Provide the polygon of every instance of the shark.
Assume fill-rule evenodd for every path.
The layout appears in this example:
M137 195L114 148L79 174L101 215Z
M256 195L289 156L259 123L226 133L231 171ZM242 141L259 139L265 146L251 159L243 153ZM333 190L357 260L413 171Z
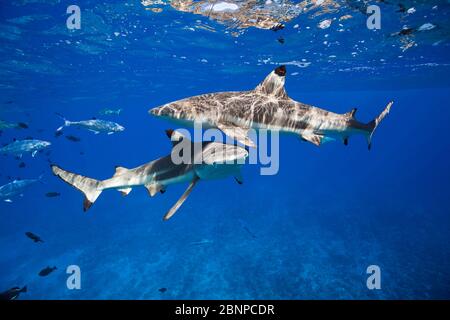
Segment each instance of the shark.
M348 146L349 136L362 135L367 139L369 151L371 148L373 135L378 126L390 111L393 101L390 101L377 117L366 123L359 121L355 118L357 109L355 108L344 114L339 114L297 101L290 98L285 89L286 66L282 65L273 70L269 75L252 90L227 92L209 93L191 97L172 102L150 109L149 113L154 116L174 121L184 125L191 125L195 123L200 123L206 128L218 128L226 135L249 147L256 147L255 143L250 139L249 134L250 129L263 129L295 134L303 140L318 146L330 141L339 140Z
M248 151L243 147L215 142L193 142L179 131L170 129L165 132L172 142L171 154L131 169L119 166L115 167L115 173L111 178L104 180L99 180L66 171L55 164L51 165L52 173L84 194L83 210L87 211L93 204L104 190L115 189L121 192L125 196L129 194L134 187L144 186L151 197L158 193L164 193L169 185L189 182L188 188L164 216L162 220L168 220L174 215L187 198L198 181L224 178L232 175L240 185L242 181L240 169L248 155ZM190 145L190 149L189 160L178 163L173 162L174 156L184 151L181 147Z

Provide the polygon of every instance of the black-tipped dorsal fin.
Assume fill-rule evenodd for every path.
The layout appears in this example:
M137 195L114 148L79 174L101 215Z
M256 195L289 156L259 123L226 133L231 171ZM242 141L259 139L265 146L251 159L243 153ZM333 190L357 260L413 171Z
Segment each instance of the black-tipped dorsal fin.
M184 134L179 130L168 129L166 130L165 130L167 137L171 140L172 144L173 147L183 140L186 139L189 141L191 140Z
M347 117L354 118L357 111L357 108L353 108L353 109L345 114Z
M281 98L286 98L288 97L284 87L285 82L286 68L285 66L278 67L269 74L255 89L257 92L269 95L272 95Z

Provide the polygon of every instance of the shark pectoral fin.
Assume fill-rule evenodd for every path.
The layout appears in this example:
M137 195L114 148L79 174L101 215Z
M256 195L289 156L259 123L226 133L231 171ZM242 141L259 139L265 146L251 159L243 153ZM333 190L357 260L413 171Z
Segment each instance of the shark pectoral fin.
M120 189L116 189L123 194L121 195L124 196L125 196L129 194L132 190L132 188L122 188Z
M248 137L248 129L239 127L231 124L220 124L220 123L216 126L228 136L247 146L251 147L256 148L256 146L254 142Z
M110 135L114 134L114 132L109 132L106 134Z
M194 177L194 178L180 198L178 200L166 214L163 219L165 221L166 221L172 217L187 198L191 192L193 188L198 181L199 179L198 177Z
M35 157L37 153L37 150L36 150L32 152L32 157Z
M320 146L324 137L323 135L319 135L312 132L305 132L301 133L301 138L306 141L310 142L316 145L316 146Z
M146 184L145 187L147 188L148 192L151 197L155 196L157 193L162 191L163 194L164 186L160 184L156 183L152 183L150 184Z

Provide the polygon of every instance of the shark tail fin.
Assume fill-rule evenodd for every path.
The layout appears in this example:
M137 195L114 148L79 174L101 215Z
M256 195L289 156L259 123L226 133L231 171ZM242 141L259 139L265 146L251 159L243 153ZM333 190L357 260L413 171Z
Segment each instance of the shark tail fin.
M373 120L368 123L367 124L367 139L368 147L369 151L371 149L372 139L374 133L378 126L381 122L388 114L394 101L390 101L382 112Z
M21 293L26 293L27 291L27 286L25 286L21 289L20 290Z
M55 112L56 115L61 118L64 122L65 123L56 130L58 132L62 131L62 129L66 126L70 126L71 122L67 120L64 116L59 113L57 113Z
M83 211L87 211L92 205L96 200L103 190L99 190L100 181L64 170L59 167L55 165L51 165L52 172L57 176L67 183L80 191L84 194L85 198L83 204Z

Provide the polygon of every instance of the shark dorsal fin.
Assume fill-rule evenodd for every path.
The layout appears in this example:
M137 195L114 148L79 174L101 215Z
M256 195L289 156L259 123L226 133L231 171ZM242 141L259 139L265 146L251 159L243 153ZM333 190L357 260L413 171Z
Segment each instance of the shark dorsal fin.
M346 116L350 118L354 118L357 111L357 108L353 108L353 109L345 114Z
M284 89L286 70L285 66L278 67L269 74L255 89L257 92L269 95L272 95L281 98L287 98L287 94Z
M190 139L183 134L180 130L166 129L168 130L165 130L167 136L171 141L173 146L177 145L180 142L185 139L189 140L190 142Z
M113 177L123 174L129 170L130 169L124 168L126 167L116 166L115 169L115 175L114 173Z

